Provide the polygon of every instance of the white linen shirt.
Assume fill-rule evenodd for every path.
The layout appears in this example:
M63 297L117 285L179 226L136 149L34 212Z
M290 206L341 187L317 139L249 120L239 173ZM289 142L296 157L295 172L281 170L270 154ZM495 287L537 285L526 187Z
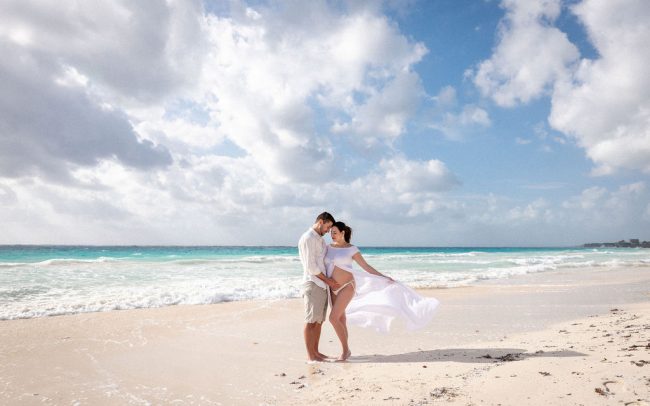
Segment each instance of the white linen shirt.
M320 279L315 276L321 273L325 276L325 269L324 258L327 250L327 246L323 238L313 228L309 228L301 237L298 244L299 254L303 269L303 283L312 282L323 289L327 289L327 285Z

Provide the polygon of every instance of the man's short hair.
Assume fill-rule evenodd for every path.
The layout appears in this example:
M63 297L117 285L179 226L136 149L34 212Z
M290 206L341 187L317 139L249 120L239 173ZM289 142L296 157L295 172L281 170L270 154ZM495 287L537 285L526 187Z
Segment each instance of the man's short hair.
M319 214L317 218L316 217L316 222L320 221L318 220L323 220L324 224L325 223L329 222L334 223L335 221L334 217L329 213L328 212L324 212L320 214Z

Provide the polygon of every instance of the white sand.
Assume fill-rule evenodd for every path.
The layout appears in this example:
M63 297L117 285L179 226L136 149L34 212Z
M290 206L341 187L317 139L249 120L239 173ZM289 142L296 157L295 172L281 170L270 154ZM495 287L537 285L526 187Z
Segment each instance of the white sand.
M99 313L0 322L0 404L146 404L301 405L306 404L411 405L452 403L462 405L515 405L536 404L549 405L650 404L650 312L650 267L622 269L589 269L536 274L499 281L490 281L474 287L425 291L441 300L441 306L433 323L421 332L407 332L397 326L389 336L362 329L350 328L352 362L306 364L302 333L302 302L298 299L269 302L257 301ZM330 324L324 324L321 351L337 356L338 344Z

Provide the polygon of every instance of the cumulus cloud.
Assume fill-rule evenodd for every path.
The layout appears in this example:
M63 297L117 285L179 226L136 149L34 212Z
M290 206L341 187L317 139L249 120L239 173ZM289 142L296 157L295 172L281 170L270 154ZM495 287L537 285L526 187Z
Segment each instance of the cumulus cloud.
M524 1L512 0L505 0L500 4L506 11L506 15L499 25L499 39L490 59L481 62L473 74L474 82L484 95L490 97L500 106L511 107L519 103L526 103L550 91L555 81L568 75L568 68L579 58L579 52L564 33L552 25L560 14L561 8L561 0Z
M398 193L425 193L445 191L449 190L460 183L454 174L449 171L445 164L439 160L417 161L411 161L407 160L402 157L398 157L384 160L380 163L380 168L384 171L384 176L388 184Z
M169 165L171 161L170 153L166 149L138 136L123 112L102 106L88 96L81 88L60 85L54 82L52 74L56 69L47 61L25 52L15 45L0 40L0 51L5 57L0 65L0 80L4 85L0 97L0 175L16 177L37 173L54 179L65 180L68 176L69 165L95 165L99 160L115 158L126 165L144 169Z
M650 8L644 0L597 1L586 0L574 6L572 10L584 25L591 41L600 56L596 59L582 59L579 66L569 79L557 81L552 100L552 108L549 121L554 128L569 135L586 150L587 156L597 164L593 174L600 175L610 174L619 169L639 170L650 174L650 79L647 68L650 57L650 27L647 22L650 18Z
M553 216L552 212L549 207L549 204L543 199L538 199L522 207L521 206L517 206L509 210L507 218L510 221L515 223L523 221L543 220L548 221L552 220Z
M620 186L618 190L611 192L607 189L603 187L591 187L586 189L578 196L574 196L563 203L563 207L569 209L577 209L584 210L587 215L593 215L595 212L606 217L609 212L614 218L624 213L627 214L631 211L638 214L638 203L645 203L648 194L645 182L637 182Z
M400 72L378 92L373 92L363 104L351 111L353 116L349 124L338 124L337 132L348 132L355 136L360 138L361 143L371 146L384 142L389 144L404 133L407 121L415 112L420 96L423 92L418 74L410 72Z
M561 0L527 1L503 0L501 5L507 12L499 27L499 39L491 57L480 64L470 75L481 92L501 106L510 107L547 95L551 97L550 125L575 141L595 164L593 175L609 175L620 169L637 170L650 174L650 81L647 74L647 62L650 58L650 28L647 23L650 16L650 9L644 0L619 0L613 1L585 0L568 7L587 31L589 40L599 55L594 59L581 58L578 50L554 24L562 10ZM555 142L565 143L565 137L554 137Z
M200 17L202 9L200 1L156 1L144 3L125 1L96 1L36 2L11 0L2 2L0 9L3 19L0 36L20 45L26 52L46 58L54 58L58 63L70 66L92 79L94 85L101 87L103 91L129 99L138 99L144 102L155 101L191 82L201 67L200 61L201 25Z
M602 187L591 187L583 190L581 194L566 199L557 210L562 214L560 219L567 227L574 228L580 227L583 233L588 233L592 239L607 241L614 239L643 238L650 224L650 219L645 214L650 195L645 182L636 182L629 184L625 184L614 190Z
M379 220L386 223L412 222L424 219L435 213L454 211L457 203L445 200L444 194L460 185L460 181L446 166L443 162L434 159L425 161L409 160L402 156L398 156L391 158L383 159L377 169L362 177L355 180L348 186L341 187L336 195L353 197L344 202L341 207L344 212L350 213L359 219L372 220Z
M410 212L416 205L430 211L431 195L451 189L457 180L441 161L413 161L395 154L392 145L404 132L425 93L413 67L428 52L424 45L406 37L376 2L335 5L325 1L312 2L228 3L208 13L201 2L156 1L143 6L129 2L7 2L0 5L4 23L0 29L0 46L5 57L0 64L0 79L7 84L0 95L0 175L3 224L13 224L3 235L14 242L26 223L34 226L29 235L39 242L52 242L51 235L93 242L92 231L102 229L101 242L120 243L120 233L127 232L138 242L208 242L211 229L239 228L253 219L274 228L272 211L284 219L325 206L329 199L323 190L358 192L350 187L372 181L378 190L374 197L388 202L394 192L400 196L400 209ZM80 219L90 219L69 236L53 232ZM364 161L353 174L335 156ZM338 205L342 212L364 206L362 200ZM376 149L384 161L374 161L363 154ZM240 230L236 238L260 238ZM426 191L415 190L415 182L423 181ZM162 231L165 227L177 230L174 236ZM218 242L234 241L220 235Z
M0 223L4 227L0 240L7 243L127 243L157 244L289 244L319 210L326 208L357 226L375 244L405 243L462 244L492 241L493 234L508 235L513 226L520 235L538 226L547 230L585 210L593 214L603 205L629 211L628 222L647 195L645 186L633 184L618 191L596 189L568 200L564 206L538 198L515 202L501 195L466 195L452 164L422 153L417 160L399 150L401 139L427 104L433 101L435 113L423 121L455 140L493 124L482 102L460 103L454 87L446 85L435 97L428 96L415 66L429 51L384 14L383 2L229 2L205 11L200 2L161 1L140 5L129 2L2 2L3 24L0 28L0 79L4 85L0 100ZM505 50L481 71L490 97L498 94L504 104L529 101L552 88L573 60L553 47L563 43L559 35L547 51L565 61L540 68L552 71L537 85L525 89L526 66L515 68L512 45L504 38L532 23L538 26L527 38L541 39L557 16L556 2L542 2L540 9L506 1L511 21L504 22L497 49ZM377 234L384 224L397 234ZM496 68L500 63L513 62L508 69ZM75 181L64 185L51 179ZM513 71L520 79L506 79Z
M607 190L602 187L590 187L582 192L580 196L576 196L565 202L564 202L563 206L566 208L583 209L587 210L592 209L599 207L601 202L603 198L607 194Z
M77 166L94 166L105 159L116 159L124 165L144 170L171 165L172 157L167 148L144 137L135 130L127 108L128 102L147 103L160 98L186 85L193 61L190 54L197 50L192 39L197 37L199 3L184 2L180 4L161 2L140 5L129 2L68 2L64 3L8 1L0 5L3 22L0 32L0 49L4 57L0 63L0 80L4 84L0 99L0 175L12 177L38 175L61 181L69 181L71 172Z
M370 241L428 241L432 244L455 245L507 246L556 244L561 245L577 245L590 242L632 238L643 238L650 226L650 216L646 215L650 194L645 182L635 182L616 188L592 187L558 202L544 197L536 197L529 199L516 199L508 196L491 193L485 194L469 194L456 192L452 189L444 194L401 194L394 191L393 198L381 200L379 209L373 205L374 199L366 200L365 214L353 208L346 211L335 211L345 218L352 218L361 225L358 236ZM388 236L372 234L378 228L391 230ZM408 216L401 218L394 216L401 210L407 212ZM363 191L373 197L374 188ZM410 205L406 206L403 199L412 199ZM381 207L390 206L387 212L382 212Z
M518 201L508 197L490 194L485 196L480 195L469 198L455 198L463 202L464 222L464 229L473 231L467 233L468 237L489 241L497 235L502 244L517 245L524 241L528 243L546 245L552 241L556 244L577 245L589 242L600 242L632 238L643 238L650 226L650 218L646 214L647 207L650 195L645 182L635 182L615 188L596 186L586 188L578 194L555 202L545 198L535 198L530 201Z
M7 205L15 203L17 201L17 197L15 192L9 187L5 185L1 184L0 185L0 202Z
M333 161L338 141L361 148L388 146L403 133L405 125L422 95L419 77L411 71L411 66L419 61L427 51L422 44L411 42L383 15L362 7L342 16L326 2L305 3L293 2L290 6L284 5L232 8L228 16L211 15L206 21L212 48L206 66L205 83L216 100L209 106L218 123L219 132L253 157L273 182L283 184L290 182L317 183L339 175ZM346 138L338 140L329 136L330 130Z

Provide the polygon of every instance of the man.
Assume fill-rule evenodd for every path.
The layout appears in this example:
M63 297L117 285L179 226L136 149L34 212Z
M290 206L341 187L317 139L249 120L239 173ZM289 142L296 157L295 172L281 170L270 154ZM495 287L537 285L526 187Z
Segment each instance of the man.
M309 361L324 361L327 357L319 352L318 348L322 324L326 317L328 302L328 286L332 289L336 289L340 286L332 279L326 276L324 260L326 249L326 244L323 238L324 234L328 233L335 221L331 214L323 212L316 219L315 224L301 236L298 245L300 258L303 268L304 275L303 294L305 309L305 319L304 338Z

